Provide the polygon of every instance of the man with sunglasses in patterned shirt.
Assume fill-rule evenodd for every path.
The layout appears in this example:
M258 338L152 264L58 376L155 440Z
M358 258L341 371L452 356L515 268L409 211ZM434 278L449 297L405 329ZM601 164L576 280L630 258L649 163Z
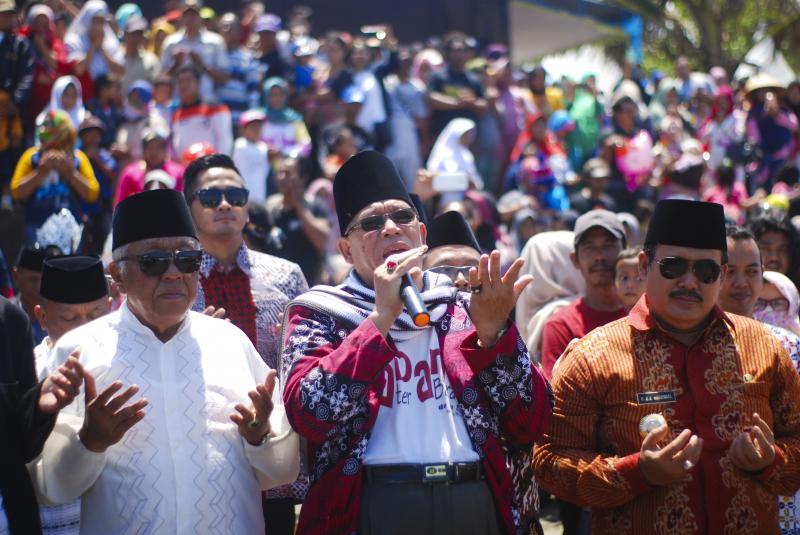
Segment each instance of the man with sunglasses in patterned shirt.
M725 313L717 304L721 283L726 274L727 245L722 205L684 200L663 200L656 207L639 260L640 273L646 280L646 292L626 317L599 328L569 346L552 381L557 405L548 433L534 452L534 469L541 486L558 496L592 509L593 534L664 533L698 534L713 533L779 534L777 495L793 495L800 487L800 378L784 346L762 324L749 318Z
M183 196L172 190L153 190L134 195L121 202L114 211L111 274L127 298L119 310L66 333L57 343L46 368L57 367L75 347L80 347L80 361L87 373L85 390L59 416L55 429L35 466L38 491L50 502L61 503L81 498L81 533L88 535L126 532L179 533L264 533L260 491L293 481L297 477L299 441L288 424L275 389L276 373L265 364L245 334L231 323L189 310L197 292L201 255L195 229Z
M184 195L197 230L203 252L200 266L198 290L193 309L223 315L246 334L268 366L276 368L280 345L279 333L285 306L294 298L308 290L306 280L299 266L283 259L251 250L244 243L243 232L248 220L248 191L241 175L231 158L223 154L214 154L195 159L184 172ZM265 517L272 533L293 533L295 503L304 497L307 485L306 479L302 477L294 485L271 490L264 502Z
M338 171L333 186L341 235L339 250L353 269L341 286L317 286L291 303L287 311L282 369L286 374L284 398L291 425L307 440L311 486L300 514L297 534L434 534L444 532L487 535L516 532L521 523L519 499L505 457L506 452L529 451L533 441L543 433L551 410L547 382L530 361L524 344L508 317L520 292L533 278L518 276L523 262L518 259L501 278L499 252L481 256L478 267L469 270L470 293L455 291L448 277L421 269L426 233L403 182L391 161L376 151L364 151L350 158ZM399 294L405 281L417 288L431 318L425 327L414 321Z

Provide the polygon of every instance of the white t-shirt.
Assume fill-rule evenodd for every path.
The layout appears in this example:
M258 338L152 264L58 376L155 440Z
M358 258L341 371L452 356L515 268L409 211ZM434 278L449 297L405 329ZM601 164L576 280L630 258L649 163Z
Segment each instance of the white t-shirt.
M452 462L476 461L480 458L473 448L453 391L444 370L435 329L429 328L417 332L414 336L396 344L399 351L392 362L384 371L385 384L384 391L380 393L380 407L364 458L364 465L415 463Z
M268 144L261 140L255 143L249 141L242 136L235 141L232 159L239 170L250 193L249 197L251 201L262 203L267 199L267 179L270 169L270 164L268 158Z

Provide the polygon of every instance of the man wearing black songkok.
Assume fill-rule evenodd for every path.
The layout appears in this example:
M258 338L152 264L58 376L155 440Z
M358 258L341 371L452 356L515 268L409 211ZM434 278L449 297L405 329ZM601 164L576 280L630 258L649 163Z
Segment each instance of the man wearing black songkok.
M434 272L443 274L449 277L459 291L469 291L469 269L473 267L478 268L481 252L480 247L471 228L463 215L455 211L448 211L434 218L428 228L427 244L428 248L424 261L424 267Z
M284 360L285 380L284 401L291 424L307 441L311 487L301 510L298 534L431 534L447 532L488 535L517 532L523 505L505 461L505 452L529 452L533 441L542 434L551 410L546 380L531 364L525 346L508 316L518 296L531 279L518 276L523 261L517 260L501 278L499 251L481 257L478 268L469 271L471 294L455 291L448 277L421 270L426 230L393 163L380 153L365 150L349 159L338 171L333 186L341 234L339 250L353 269L340 287L318 286L293 301L286 311ZM399 295L404 275L410 276L430 314L430 324L421 327L413 321Z
M189 310L195 300L201 256L191 215L182 194L172 190L152 190L128 197L116 206L113 218L113 252L109 270L127 299L118 310L77 328L60 337L45 368L56 366L73 347L80 346L86 384L85 392L61 412L55 430L32 468L38 491L51 502L62 503L79 498L85 514L81 515L81 534L92 535L127 532L132 526L151 526L154 533L264 533L260 491L296 479L299 441L287 424L280 404L271 402L276 373L266 366L245 334L231 323Z
M41 279L42 265L46 258L60 254L57 247L39 248L25 248L20 251L16 264L12 269L12 276L19 293L13 301L24 310L28 316L30 322L35 344L39 344L47 335L46 331L40 324L35 314L35 309L39 302L39 294Z
M728 258L723 209L719 204L667 199L656 206L639 260L640 273L646 281L646 291L627 316L597 329L568 347L552 380L557 407L546 437L534 452L533 467L540 485L560 497L592 509L593 534L647 533L741 533L780 534L776 495L793 495L800 486L800 378L781 342L756 320L723 312L716 304Z

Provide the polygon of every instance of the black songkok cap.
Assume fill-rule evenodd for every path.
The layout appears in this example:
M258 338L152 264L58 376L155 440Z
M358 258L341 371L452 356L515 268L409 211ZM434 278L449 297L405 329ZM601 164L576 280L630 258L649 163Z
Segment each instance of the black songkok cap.
M406 201L411 208L415 206L402 180L393 163L385 156L377 151L367 150L356 154L346 161L336 174L333 185L334 197L341 234L343 235L357 213L364 208L375 202L396 199Z
M727 252L727 244L725 228L725 219L722 205L715 203L676 199L666 199L658 202L650 222L644 245L656 245L660 244L702 249L715 249Z
M144 192L131 196L120 202L114 210L112 225L113 239L112 250L133 242L154 238L177 237L188 237L197 238L196 232L190 212L182 193L168 189L159 189Z
M57 256L61 254L60 250L54 246L44 248L23 248L20 252L16 265L17 267L37 272L41 272L43 263L46 258Z
M75 304L88 303L102 298L108 295L108 288L102 262L98 256L63 256L46 259L43 263L40 291L41 297L50 301L67 304Z
M411 199L414 207L417 212L419 220L427 227L430 222L423 202L421 198L415 193L408 193Z
M434 218L428 228L427 243L429 250L443 246L464 246L471 247L481 254L481 248L473 232L468 223L461 213L454 211L448 211Z

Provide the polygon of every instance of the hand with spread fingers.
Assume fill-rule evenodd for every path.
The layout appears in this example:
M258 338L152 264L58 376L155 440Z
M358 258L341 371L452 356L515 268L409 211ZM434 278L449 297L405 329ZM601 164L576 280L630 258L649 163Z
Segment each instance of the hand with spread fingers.
M273 408L272 396L275 388L277 374L276 370L270 370L267 374L265 382L256 386L255 390L250 391L248 395L252 402L251 406L247 407L240 403L235 406L236 412L231 414L230 418L238 427L239 434L249 443L254 446L261 445L271 433L271 427L269 421Z
M470 268L469 279L472 294L470 308L471 319L475 325L481 346L486 347L491 347L497 342L498 336L507 324L509 316L522 292L534 279L531 275L518 276L525 260L517 258L503 277L500 273L501 256L499 251L495 250L489 255L482 255L478 267Z
M403 275L410 274L412 278L417 279L421 276L422 255L427 251L427 246L423 245L414 249L391 255L384 264L379 265L374 271L375 308L370 316L378 329L385 338L388 334L389 330L396 319L402 313L404 304L400 295L400 291Z
M753 426L738 435L729 448L728 455L731 461L735 466L743 471L757 473L769 467L775 459L775 439L773 433L767 424L758 414L753 413Z
M110 385L98 395L96 391L95 381L92 375L88 370L84 370L85 388L85 416L83 425L79 432L79 438L86 448L94 452L103 452L109 447L119 442L128 430L145 417L144 409L148 404L147 399L141 399L135 402L127 404L140 388L136 385L130 386L118 395L124 384L120 381L116 381Z
M688 472L694 468L699 460L703 445L703 440L688 429L684 429L677 437L663 447L658 447L658 442L667 438L669 429L667 425L662 425L647 434L642 444L639 459L639 467L646 480L652 485L659 486L665 486L685 480L688 476Z
M43 414L54 415L72 402L80 391L80 387L84 380L84 371L79 361L80 349L75 349L57 371L47 377L42 384L38 404L39 409Z

